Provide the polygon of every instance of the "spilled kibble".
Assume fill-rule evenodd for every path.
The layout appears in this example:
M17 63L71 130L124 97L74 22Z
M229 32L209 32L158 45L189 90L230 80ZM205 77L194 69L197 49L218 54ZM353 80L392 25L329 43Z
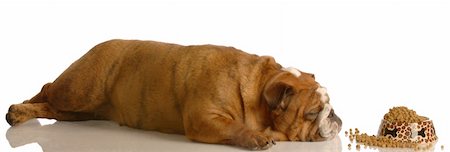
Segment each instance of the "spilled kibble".
M359 135L356 135L356 142L361 143L366 146L388 147L397 148L413 148L417 147L417 143L403 142L395 141L384 136L376 136L374 135L370 136L366 133L363 133Z
M350 142L353 142L354 138L352 135L350 137L349 135Z

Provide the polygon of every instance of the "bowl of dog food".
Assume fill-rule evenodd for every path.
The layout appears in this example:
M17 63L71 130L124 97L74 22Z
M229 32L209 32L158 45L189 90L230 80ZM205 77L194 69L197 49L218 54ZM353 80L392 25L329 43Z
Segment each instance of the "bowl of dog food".
M388 113L386 113L381 121L378 132L378 135L369 135L366 133L361 133L356 127L354 135L351 128L349 136L350 141L356 140L357 144L357 150L360 146L358 145L371 146L385 148L404 148L427 149L433 147L437 140L438 139L432 120L426 117L418 115L415 111L408 108L404 106L390 108ZM349 144L350 149L351 144ZM347 137L347 130L346 135Z
M432 120L426 117L418 115L415 111L403 106L395 107L390 109L388 113L385 114L383 119L379 127L378 136L383 136L398 142L403 142L412 143L420 145L429 144L435 142L437 138L434 126Z

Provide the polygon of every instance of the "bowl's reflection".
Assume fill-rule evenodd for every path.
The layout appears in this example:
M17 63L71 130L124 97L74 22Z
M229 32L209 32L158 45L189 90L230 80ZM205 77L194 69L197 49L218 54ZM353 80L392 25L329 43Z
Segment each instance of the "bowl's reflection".
M148 131L133 129L126 127L121 127L115 123L107 121L90 121L70 122L58 121L53 124L47 125L41 125L37 119L33 119L23 124L9 128L6 133L6 137L13 148L32 143L38 143L44 152L77 151L132 151L223 151L247 151L245 150L231 146L212 144L206 144L193 142L181 135L167 134L152 131ZM342 150L340 137L336 137L335 139L323 142L279 142L273 147L269 151L317 151L336 152Z

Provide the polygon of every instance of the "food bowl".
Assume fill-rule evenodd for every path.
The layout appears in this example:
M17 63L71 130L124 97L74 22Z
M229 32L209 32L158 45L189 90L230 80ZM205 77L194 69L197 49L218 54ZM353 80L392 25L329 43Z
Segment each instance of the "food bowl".
M381 121L378 132L377 136L364 133L359 134L359 130L355 129L357 131L353 135L351 128L349 137L352 142L354 137L357 143L362 144L365 146L373 146L379 148L380 152L387 150L389 151L393 149L390 148L413 148L417 150L427 150L425 151L433 150L438 137L436 136L436 132L432 120L426 117L418 115L415 111L408 108L404 106L390 108L388 113L386 113Z
M419 146L424 145L432 144L436 142L438 138L437 138L434 126L432 120L427 119L419 122L414 122L410 123L406 122L391 122L383 119L380 125L378 133L378 136L384 136L395 141L401 142L414 143L418 144Z

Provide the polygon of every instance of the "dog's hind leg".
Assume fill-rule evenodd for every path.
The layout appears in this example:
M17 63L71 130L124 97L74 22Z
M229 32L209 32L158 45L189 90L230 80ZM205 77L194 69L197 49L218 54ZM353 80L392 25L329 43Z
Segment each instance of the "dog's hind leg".
M23 104L34 103L40 103L47 102L47 91L50 86L53 83L48 83L44 85L39 93L29 100L25 100L23 103Z
M52 83L46 83L42 88L42 89L39 93L29 100L27 100L21 104L14 104L10 106L7 114L6 115L6 119L8 123L12 126L19 124L31 119L36 118L47 118L59 120L76 121L82 120L99 119L105 119L100 116L93 113L85 112L80 112L62 111L54 107L49 103L48 96L48 89Z
M53 108L47 103L28 103L24 104L15 104L11 105L6 115L6 119L8 123L12 126L19 124L31 119L36 118L47 118L59 120L78 121L82 120L101 119L100 117L96 117L95 115L91 113L71 112L67 112L59 111Z

